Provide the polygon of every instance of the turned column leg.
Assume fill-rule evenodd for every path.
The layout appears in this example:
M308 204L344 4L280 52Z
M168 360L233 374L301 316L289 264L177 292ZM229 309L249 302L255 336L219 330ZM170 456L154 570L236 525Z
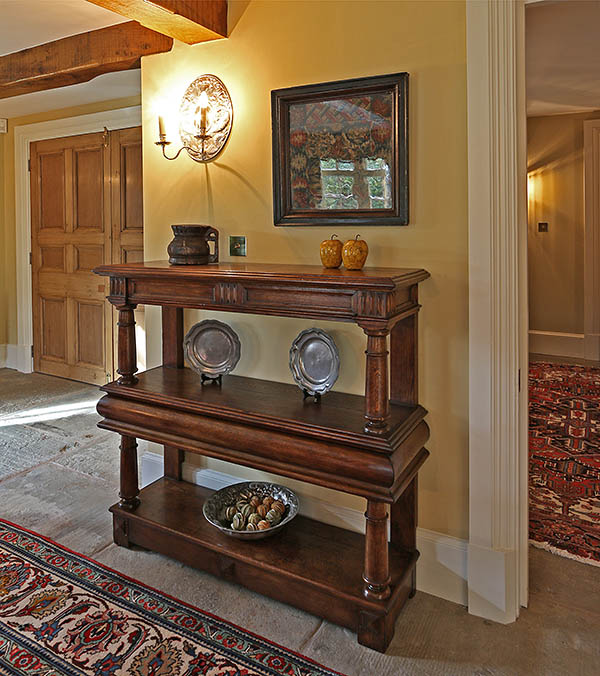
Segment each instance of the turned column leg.
M134 375L137 370L136 341L135 334L135 324L134 311L137 305L122 305L118 307L119 312L118 327L118 367L117 371L121 376L117 382L122 385L134 385L137 381L137 377Z
M387 528L388 512L386 503L367 500L365 546L365 565L363 577L365 584L363 593L368 599L382 600L390 597L390 581L388 551Z
M387 429L387 423L389 415L388 378L388 360L387 337L389 332L388 328L364 328L367 338L366 362L365 407L365 431L376 434L384 433Z
M132 510L136 508L140 502L138 496L139 492L138 483L137 458L137 442L135 437L122 435L120 449L120 479L119 506L124 509Z

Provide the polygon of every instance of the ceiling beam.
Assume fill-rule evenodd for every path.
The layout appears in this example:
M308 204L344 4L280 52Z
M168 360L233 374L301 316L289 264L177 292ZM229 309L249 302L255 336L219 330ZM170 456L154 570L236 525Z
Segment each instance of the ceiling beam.
M86 82L104 73L139 68L141 56L170 51L173 42L171 38L148 29L133 21L119 24L50 42L0 57L0 99Z
M193 44L227 37L227 0L87 0L90 2L134 20L146 27L188 44Z

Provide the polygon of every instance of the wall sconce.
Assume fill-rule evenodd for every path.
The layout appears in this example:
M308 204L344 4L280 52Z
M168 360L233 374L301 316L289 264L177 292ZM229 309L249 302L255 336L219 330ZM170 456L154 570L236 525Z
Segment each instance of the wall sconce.
M197 162L209 162L216 158L225 146L231 130L233 118L233 109L229 92L221 80L217 76L207 74L198 78L191 83L183 96L179 111L179 133L183 145L172 158L167 155L164 148L172 143L166 137L164 121L162 116L158 117L159 140L155 144L162 147L163 156L169 160L176 160L182 151L186 150L189 156Z

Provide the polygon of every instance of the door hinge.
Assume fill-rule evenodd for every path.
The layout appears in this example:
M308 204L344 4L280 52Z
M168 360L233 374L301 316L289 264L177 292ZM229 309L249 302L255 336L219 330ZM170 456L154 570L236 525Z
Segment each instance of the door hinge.
M518 392L521 392L521 369L518 369Z
M31 356L33 359L34 355L34 347L35 346L31 345Z
M31 169L31 159L28 159L28 170L30 173Z
M29 264L32 265L32 253L30 250L29 255Z

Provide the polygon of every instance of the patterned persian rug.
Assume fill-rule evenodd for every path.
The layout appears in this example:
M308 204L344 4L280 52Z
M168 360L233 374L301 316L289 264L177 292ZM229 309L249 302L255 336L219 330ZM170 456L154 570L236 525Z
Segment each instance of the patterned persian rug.
M70 551L41 536L0 519L0 674L24 676L126 676L332 676L336 673L286 649L113 571L84 556Z
M558 554L600 566L600 369L581 366L531 363L529 377L530 416L529 429L529 534L531 543Z

